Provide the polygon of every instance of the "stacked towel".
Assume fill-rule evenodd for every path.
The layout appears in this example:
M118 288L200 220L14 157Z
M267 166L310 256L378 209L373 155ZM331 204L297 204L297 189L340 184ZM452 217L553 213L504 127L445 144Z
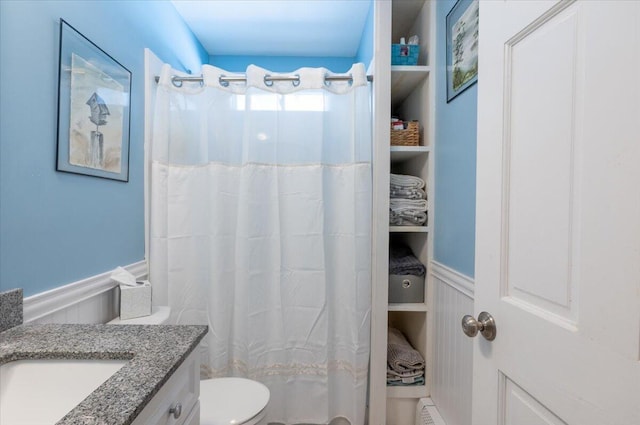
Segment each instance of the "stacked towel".
M418 177L406 175L391 174L390 183L390 214L389 223L392 225L424 225L427 220L427 206L425 186L425 181Z
M391 386L406 385L424 385L424 379L425 363L423 358L418 351L414 349L399 330L389 327L388 332L387 361L387 385Z
M389 253L389 274L398 275L407 275L424 276L426 272L426 268L415 256L412 251L407 245L401 244L394 244L390 246Z
M422 189L414 188L408 189L404 189L396 187L390 187L390 198L392 199L396 198L405 199L415 200L426 199L426 192Z
M427 220L427 200L390 199L390 216L389 221L391 225L423 225Z
M426 185L425 181L420 178L415 176L395 174L390 174L390 184L392 188L394 187L404 189L423 189Z

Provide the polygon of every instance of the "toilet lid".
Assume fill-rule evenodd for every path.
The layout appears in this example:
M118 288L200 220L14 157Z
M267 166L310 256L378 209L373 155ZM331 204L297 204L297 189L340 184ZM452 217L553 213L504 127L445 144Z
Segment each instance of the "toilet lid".
M266 386L258 382L242 378L217 378L200 381L201 425L220 425L241 424L251 419L257 415L267 406L271 394Z

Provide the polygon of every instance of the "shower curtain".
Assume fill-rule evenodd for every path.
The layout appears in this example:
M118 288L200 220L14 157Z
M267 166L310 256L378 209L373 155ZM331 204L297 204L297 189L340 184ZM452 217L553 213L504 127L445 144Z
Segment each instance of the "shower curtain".
M263 382L272 392L266 420L286 424L324 424L332 422L364 424L370 344L371 284L371 150L370 93L363 64L355 64L349 72L353 81L325 81L326 68L302 68L291 74L300 77L294 81L269 81L264 75L278 75L252 65L246 70L246 82L226 82L222 77L235 75L207 65L203 66L203 83L185 82L177 88L170 78L180 74L165 64L159 80L152 141L147 153L150 164L150 279L154 287L154 304L169 304L175 324L207 324L210 330L202 346L202 373L208 377L243 376Z

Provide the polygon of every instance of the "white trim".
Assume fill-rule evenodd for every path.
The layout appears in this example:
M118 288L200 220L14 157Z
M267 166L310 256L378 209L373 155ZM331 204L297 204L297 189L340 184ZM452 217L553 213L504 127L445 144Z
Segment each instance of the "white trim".
M390 132L390 73L389 60L391 53L391 2L382 2L374 1L373 5L374 43L374 55L372 65L374 80L372 87L372 128L373 132L372 205L372 268L370 370L368 408L369 425L385 425L387 400L386 373L387 334L388 316L387 312L388 298L388 257L389 235L388 231L389 209L390 152L389 148Z
M115 282L110 279L111 271L104 273L86 278L72 283L27 297L23 299L24 322L30 322L67 308L88 299L110 290L116 286ZM135 275L137 279L146 277L147 273L147 263L143 260L124 267L128 271Z
M150 217L151 195L150 187L151 181L150 175L151 165L151 149L153 126L153 117L155 104L157 83L155 81L155 76L160 74L164 62L148 48L144 48L145 74L145 83L144 88L145 92L144 117L144 177L143 181L144 185L144 208L145 230L145 258L148 262L150 253Z
M474 279L436 261L432 260L431 263L431 271L432 275L453 288L471 298L474 299L475 284Z

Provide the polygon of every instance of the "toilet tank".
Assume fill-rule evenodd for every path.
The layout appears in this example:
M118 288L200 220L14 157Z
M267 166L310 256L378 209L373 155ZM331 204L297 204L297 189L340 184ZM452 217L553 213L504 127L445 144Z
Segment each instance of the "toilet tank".
M130 319L122 320L118 317L108 322L108 324L127 325L131 324L146 325L155 325L168 324L169 319L170 315L170 307L166 306L152 306L152 315Z

